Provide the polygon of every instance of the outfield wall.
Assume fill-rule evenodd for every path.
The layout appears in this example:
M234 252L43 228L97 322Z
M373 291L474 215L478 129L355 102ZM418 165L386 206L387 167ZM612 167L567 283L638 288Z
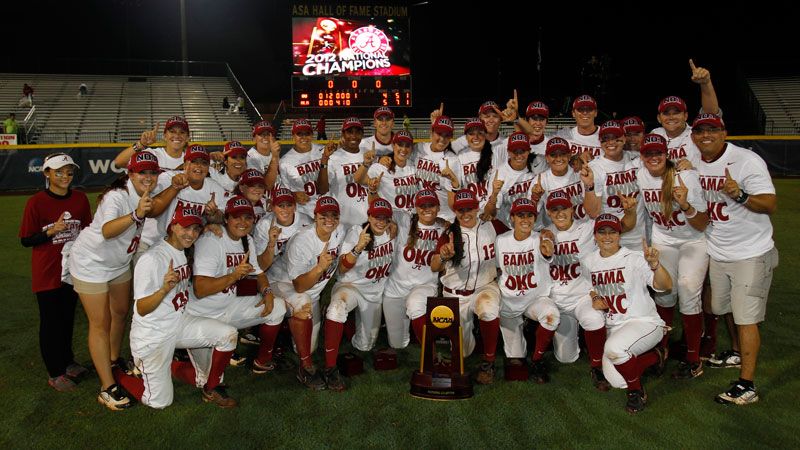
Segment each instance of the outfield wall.
M96 188L108 185L124 171L112 165L113 158L125 148L126 144L66 144L62 145L35 145L3 146L0 150L0 192L39 189L45 185L41 173L44 157L50 153L63 152L69 154L81 168L76 175L73 185L80 188ZM737 145L752 149L765 160L772 176L800 176L800 136L732 136L727 138ZM221 151L225 142L200 142L211 151ZM282 152L288 151L293 143L281 140ZM244 146L252 146L252 142L243 141Z

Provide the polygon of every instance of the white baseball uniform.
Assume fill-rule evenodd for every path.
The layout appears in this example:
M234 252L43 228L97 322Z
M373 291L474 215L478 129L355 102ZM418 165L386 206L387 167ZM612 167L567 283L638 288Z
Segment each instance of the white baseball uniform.
M458 156L454 153L447 150L440 152L436 152L432 151L430 142L416 143L413 160L420 189L428 189L436 193L440 204L440 208L439 217L451 222L455 219L455 215L448 203L448 193L452 188L450 180L441 176L441 170L446 167L445 159L461 185L463 185L463 181L460 177L461 172Z
M663 136L667 142L667 157L675 163L681 159L687 159L692 163L693 167L697 167L697 164L701 158L701 154L691 138L691 127L687 124L683 131L677 137L673 138L668 137L666 130L662 127L658 127L650 132Z
M496 238L496 261L501 273L498 282L501 295L500 302L500 328L503 338L506 358L524 358L526 354L526 343L523 333L523 315L538 322L543 328L553 331L557 329L560 319L559 311L551 297L552 284L549 272L549 265L539 250L540 238L539 233L533 231L530 236L522 240L515 239L514 231L510 230Z
M378 187L378 196L388 201L392 204L395 213L401 211L405 213L409 216L415 212L414 199L416 194L419 190L414 161L410 157L404 167L395 166L394 172L390 172L388 168L378 163L371 165L368 171L368 177L373 178L377 177L382 174L381 182Z
M382 298L385 285L390 272L395 248L395 240L390 237L388 231L384 231L383 235L373 237L373 250L365 250L358 256L354 267L340 275L331 292L331 300L326 312L326 319L341 323L345 322L349 313L357 307L356 324L356 332L351 341L355 348L362 351L370 351L377 340L381 324ZM342 255L350 253L358 243L363 227L355 224L348 231L342 245Z
M495 169L499 174L498 179L504 181L503 187L497 197L496 205L497 209L497 218L506 224L510 223L510 207L517 198L525 197L529 198L534 179L538 173L534 171L529 170L527 166L520 170L513 169L506 161L500 165ZM495 178L495 170L490 175L489 179L493 181Z
M572 155L579 154L589 150L595 159L604 154L599 139L599 127L595 127L595 132L590 135L584 135L579 132L577 126L570 128L562 128L556 135L568 141L570 145L570 151Z
M207 203L211 200L213 193L215 202L220 210L224 210L225 204L225 190L216 182L206 177L201 188L195 189L189 186L179 191L168 207L164 211L157 219L157 236L143 234L142 239L149 245L161 240L167 233L168 226L175 212L179 208L189 208L195 211L202 217L205 211ZM164 186L170 186L172 174L166 172L159 175L159 187Z
M274 213L269 213L255 225L253 236L257 255L261 255L266 250L269 240L269 231L273 224L281 229L274 248L274 256L272 264L267 271L268 278L271 280L284 280L288 278L286 260L284 256L286 244L291 237L303 228L313 223L312 219L305 215L296 211L291 225L287 226L280 225L274 216Z
M327 169L328 173L329 195L337 199L340 205L340 223L346 226L362 224L367 221L368 197L367 188L356 181L354 176L364 158L362 151L352 153L340 148L330 156Z
M152 247L141 257L134 274L134 299L138 301L153 294L161 288L170 263L179 276L179 281L164 297L157 307L145 316L140 315L136 303L133 308L133 316L130 334L130 347L134 362L142 374L144 389L141 402L153 408L165 408L173 402L173 387L171 377L171 365L174 349L209 347L223 352L232 351L236 348L237 330L232 326L212 319L194 316L184 311L190 296L192 269L188 264L184 253L163 240ZM206 381L209 373L203 372L201 367L196 367L197 379Z
M309 216L313 216L313 212L316 202L319 197L317 185L317 180L321 165L321 159L323 154L324 146L317 144L312 144L311 150L305 153L298 153L294 147L281 157L279 169L281 181L281 184L293 192L304 192L309 198L307 203L303 204L297 204L297 209L301 212Z
M383 143L374 135L367 137L363 138L359 145L359 149L363 152L372 150L374 143L374 148L376 152L376 156L379 157L387 155L391 156L393 153L393 146L391 140L387 143Z
M645 208L642 201L637 180L637 172L640 166L640 160L627 161L623 158L619 161L613 161L604 157L600 157L590 161L589 166L593 172L594 178L594 194L600 198L602 206L601 213L610 213L621 219L624 215L624 211L619 193L637 198L636 225L633 229L621 235L621 245L634 249L641 248L642 239L644 235L646 216Z

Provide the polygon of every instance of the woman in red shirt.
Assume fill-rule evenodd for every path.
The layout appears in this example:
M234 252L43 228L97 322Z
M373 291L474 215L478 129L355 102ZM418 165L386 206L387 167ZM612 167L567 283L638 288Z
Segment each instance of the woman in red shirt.
M92 219L90 206L87 197L83 192L70 190L70 185L78 167L69 155L58 153L45 158L43 170L46 180L46 189L35 194L27 201L19 233L22 245L33 248L32 257L32 287L38 301L40 320L39 336L41 353L49 375L48 384L59 391L69 391L75 389L75 379L87 373L87 369L75 363L72 348L74 314L78 296L73 290L69 276L62 270L62 249L67 246L67 251L82 229L90 224Z

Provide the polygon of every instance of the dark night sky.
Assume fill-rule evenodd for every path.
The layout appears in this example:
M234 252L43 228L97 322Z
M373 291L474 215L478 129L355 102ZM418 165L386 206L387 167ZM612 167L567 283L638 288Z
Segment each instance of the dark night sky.
M576 3L556 2L495 3L498 7L469 7L441 0L410 7L415 114L425 114L443 100L450 115L469 116L484 99L507 100L516 86L523 104L539 96L535 51L540 27L542 35L543 70L541 97L556 111L565 97L581 93L580 68L591 55L607 55L611 62L610 94L599 106L607 112L617 111L622 115L637 113L651 121L659 98L675 94L684 96L693 110L700 105L696 86L689 81L688 57L710 69L728 117L737 120L736 67L743 62L751 70L775 71L775 63L798 60L795 17L783 6L777 9L760 1L761 9L755 10L744 2L705 2L696 10L690 2L661 2L657 5L670 12L664 16L645 9L646 1L605 3L580 8ZM29 0L11 8L26 8L4 13L4 35L11 31L15 46L5 45L0 70L15 72L59 72L58 58L181 59L178 0L92 0L78 3ZM290 2L286 0L186 0L190 60L227 61L256 102L273 102L290 97ZM419 2L396 1L387 3L411 5ZM37 62L33 69L24 62ZM27 17L23 20L7 20L13 17Z

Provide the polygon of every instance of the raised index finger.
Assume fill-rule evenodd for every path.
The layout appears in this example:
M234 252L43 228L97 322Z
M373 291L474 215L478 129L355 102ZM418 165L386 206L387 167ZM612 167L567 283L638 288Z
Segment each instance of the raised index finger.
M645 254L646 256L649 251L649 248L646 241L646 238L643 237L642 240L642 247Z
M694 60L690 58L689 61L689 65L691 70L694 72L697 68L694 63L693 61Z
M326 241L322 251L320 254L320 256L324 255L324 254L328 253L329 247L329 241Z
M731 175L727 167L724 169L725 175L727 180L733 180Z
M514 101L518 106L518 96L517 91L515 88L513 92L514 93L513 96Z
M157 122L152 131L156 134L160 126L160 122Z
M679 185L682 187L686 187L685 183L683 182L682 178L679 173L677 177L678 179Z
M172 272L174 271L173 264L173 259L170 259L170 262L168 268L168 272Z

